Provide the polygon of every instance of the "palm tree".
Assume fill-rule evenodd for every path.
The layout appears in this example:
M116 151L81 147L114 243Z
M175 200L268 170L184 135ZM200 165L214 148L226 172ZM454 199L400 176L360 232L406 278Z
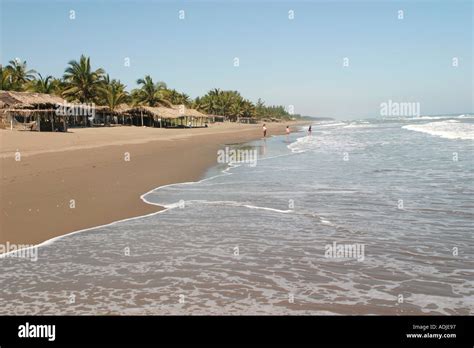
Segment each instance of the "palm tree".
M126 86L121 83L120 80L116 80L114 79L110 80L108 73L103 81L103 85L99 89L99 93L102 98L103 103L108 106L111 111L115 110L119 104L123 103L128 99L128 94L125 90ZM108 125L108 119L106 116L105 120L105 124Z
M74 100L77 100L82 103L91 102L95 101L98 95L98 92L102 82L102 78L105 72L100 68L94 71L92 71L90 63L90 58L83 55L82 54L79 61L73 60L68 63L70 65L66 69L63 77L66 85L65 89L63 92L63 96Z
M257 101L255 109L256 109L256 116L260 118L262 118L264 116L265 104L264 102L260 97Z
M237 119L242 116L243 116L243 101L239 101L231 105L230 108L229 113L231 117Z
M54 78L50 75L44 78L41 74L38 74L38 78L34 80L30 81L27 88L28 90L39 93L43 93L50 94L54 92L56 88L57 84L55 82Z
M178 100L179 100L178 104L182 104L186 106L190 106L191 104L189 95L188 95L184 93L180 93L179 96Z
M208 92L207 97L208 97L209 111L213 113L214 114L218 114L220 109L221 109L220 101L221 95L222 93L220 89L216 88Z
M202 110L210 114L214 114L214 115L218 114L219 106L219 97L220 91L219 89L215 89L210 91L200 99L200 103L202 106Z
M137 84L142 86L137 90L135 91L134 96L137 100L139 104L142 104L151 106L155 106L159 104L170 106L173 104L165 98L166 84L163 82L154 83L152 78L147 74L144 79L138 79Z
M142 86L138 89L134 89L132 92L133 104L138 105L146 105L151 106L164 105L170 107L173 105L166 97L166 90L167 92L166 84L163 82L154 83L152 78L148 74L142 79L138 79L137 84ZM141 117L141 123L143 127L143 114Z
M230 100L228 99L228 95L224 93L222 93L216 97L216 105L219 111L219 114L222 115L226 116L226 110L229 104Z
M216 88L208 92L208 94L209 96L218 97L220 96L222 92L221 91L219 88Z
M242 116L247 117L254 117L255 115L255 107L253 103L248 100L244 100L243 102L242 109Z
M170 102L175 105L179 103L179 95L180 95L178 91L176 91L176 89L166 89L162 91L162 97Z
M11 70L7 68L9 67L3 67L1 64L0 66L0 90L11 90L13 86L12 87L12 83Z
M18 58L13 60L9 61L9 65L5 68L9 71L11 85L11 89L14 90L20 91L24 89L24 85L33 79L34 79L34 75L36 71L32 69L28 70L26 61L21 62Z

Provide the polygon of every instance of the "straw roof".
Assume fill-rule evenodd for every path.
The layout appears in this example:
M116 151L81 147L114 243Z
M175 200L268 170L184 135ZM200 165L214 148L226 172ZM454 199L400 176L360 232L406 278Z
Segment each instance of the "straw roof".
M141 106L137 106L128 111L130 112L128 113L138 113L142 112L146 114L152 115L153 117L166 118L170 119L173 118L178 118L183 116L179 114L179 110L178 110L174 108L159 107Z
M160 106L156 107L144 106L139 106L134 108L129 109L129 112L134 113L144 112L155 117L163 118L172 119L183 117L208 117L208 116L194 109L185 108L182 112L178 106L173 106L172 108Z
M61 104L67 102L60 97L54 95L39 93L24 92L8 91L0 91L0 108L9 108L13 107L17 109L24 109L40 107L51 107L57 104Z
M207 118L208 116L194 109L187 109L185 110L185 114L186 116L197 117L205 117Z
M124 113L129 111L133 108L132 107L124 103L120 103L122 104L117 105L114 111L120 113Z
M121 115L128 112L133 109L133 108L129 106L126 104L120 104L116 106L114 110L112 110L109 106L105 105L93 105L94 110L98 113L103 114L117 115Z
M0 115L9 114L20 114L23 116L29 116L37 114L48 114L53 113L55 114L57 110L55 109L13 109L8 108L4 109L0 109Z
M194 109L184 107L184 105L179 105L181 106L173 106L173 110L174 109L179 113L180 117L190 117L203 118L207 118L208 116Z
M120 113L117 109L113 110L111 110L109 106L99 105L94 105L93 108L96 113L103 114L120 114Z

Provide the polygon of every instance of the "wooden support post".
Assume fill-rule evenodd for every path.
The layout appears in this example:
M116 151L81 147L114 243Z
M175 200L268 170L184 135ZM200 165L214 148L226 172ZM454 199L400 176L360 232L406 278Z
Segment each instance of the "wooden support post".
M38 121L38 117L39 117L38 113L34 116L36 116L36 121L37 125L36 123L37 129L36 131L40 131L40 126ZM39 106L36 108L39 109Z

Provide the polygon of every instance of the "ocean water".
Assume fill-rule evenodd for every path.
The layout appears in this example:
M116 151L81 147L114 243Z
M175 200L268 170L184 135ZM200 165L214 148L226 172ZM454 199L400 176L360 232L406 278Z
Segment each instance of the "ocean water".
M258 154L257 164L221 164L210 170L202 181L161 187L142 196L151 204L163 205L169 209L159 213L119 222L59 238L40 247L37 261L10 257L0 259L0 314L330 314L474 314L474 117L469 115L427 117L409 120L379 120L341 121L314 123L311 137L305 131L240 145L231 145L234 150L255 150ZM333 245L357 246L358 254L339 254L326 252Z

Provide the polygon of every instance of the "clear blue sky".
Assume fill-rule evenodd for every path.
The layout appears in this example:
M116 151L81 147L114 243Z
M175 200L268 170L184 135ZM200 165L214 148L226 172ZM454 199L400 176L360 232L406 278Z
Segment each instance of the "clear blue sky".
M62 76L67 62L84 54L90 56L94 68L102 67L114 78L118 78L130 89L136 87L136 79L146 74L194 97L204 94L213 87L236 90L255 102L259 96L268 104L294 105L296 114L345 118L378 116L381 103L387 101L421 102L421 114L465 113L473 110L473 2L468 0L424 1L210 1L107 1L1 0L1 64L17 57L27 61L28 65L44 75ZM459 68L452 68L452 57L459 57ZM178 10L185 10L186 19L178 19ZM295 19L288 20L288 10L295 10ZM233 57L240 58L240 67L233 67ZM130 57L131 67L124 67L124 57ZM75 10L76 20L69 19L69 10ZM397 19L399 9L404 10L404 20ZM349 67L343 67L343 57L349 57Z

